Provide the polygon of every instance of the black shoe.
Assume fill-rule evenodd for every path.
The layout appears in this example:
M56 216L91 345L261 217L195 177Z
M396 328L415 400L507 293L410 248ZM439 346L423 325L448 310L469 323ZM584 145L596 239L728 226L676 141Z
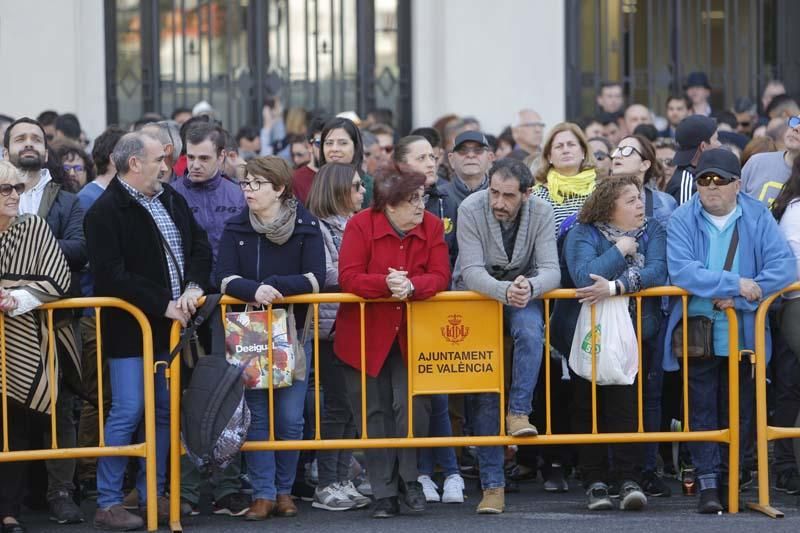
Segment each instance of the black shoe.
M609 496L608 487L605 483L599 482L595 482L586 490L587 500L587 508L590 510L609 510L613 509L613 504Z
M798 475L798 471L793 469L789 469L778 474L774 487L776 491L784 492L790 495L800 494L800 475Z
M11 524L3 523L2 526L2 533L26 533L26 528L19 523L15 523Z
M632 481L625 481L621 484L620 491L620 510L640 510L644 508L647 503L647 498L639 485Z
M59 491L55 497L49 499L48 504L50 515L50 520L62 524L71 524L80 523L84 521L81 509L74 501L71 494L66 491Z
M425 510L426 506L426 498L421 483L414 481L406 482L404 489L400 491L404 496L403 501L410 510L414 512L421 512Z
M309 484L305 482L302 476L298 476L293 486L291 491L291 495L303 501L312 502L314 498L314 494L315 488Z
M82 500L91 499L93 500L97 498L98 492L97 493L96 478L86 479L80 482L80 496Z
M218 515L226 515L234 517L242 516L248 512L251 504L251 496L240 493L231 493L214 502L213 510L213 514Z
M372 514L372 518L391 518L395 516L399 513L399 505L397 497L391 497L385 498L378 499Z
M711 488L699 491L700 497L698 503L698 513L703 514L715 514L722 511L723 507L719 499L719 490L716 488Z
M641 486L647 496L656 497L671 497L671 490L670 488L659 475L654 472L644 472L642 478L642 482Z
M547 472L543 485L543 489L547 492L558 493L568 492L569 486L564 474L564 467L560 464L554 463Z

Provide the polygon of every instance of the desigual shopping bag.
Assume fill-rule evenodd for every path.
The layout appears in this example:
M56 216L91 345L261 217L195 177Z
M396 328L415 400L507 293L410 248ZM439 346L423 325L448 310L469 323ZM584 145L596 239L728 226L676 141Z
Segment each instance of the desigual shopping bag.
M225 332L226 357L231 363L244 368L245 387L252 389L267 389L269 385L268 379L272 376L273 388L280 388L292 386L296 366L295 333L290 337L286 309L272 309L272 348L273 368L269 370L268 351L268 311L264 310L226 313Z
M635 331L628 310L628 298L624 297L606 298L595 305L596 381L598 385L629 385L633 383L638 371L638 347ZM569 358L569 367L579 376L588 380L592 380L592 351L591 306L583 303L578 319L572 342Z

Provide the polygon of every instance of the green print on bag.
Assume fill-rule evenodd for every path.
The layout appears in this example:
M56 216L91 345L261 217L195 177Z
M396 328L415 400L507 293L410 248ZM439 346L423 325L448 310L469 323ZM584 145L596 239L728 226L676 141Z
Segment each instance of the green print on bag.
M581 345L581 349L588 354L591 354L592 331L590 330L584 337L583 341ZM596 324L594 329L596 336L597 343L596 348L596 353L598 356L601 352L601 328L600 324Z

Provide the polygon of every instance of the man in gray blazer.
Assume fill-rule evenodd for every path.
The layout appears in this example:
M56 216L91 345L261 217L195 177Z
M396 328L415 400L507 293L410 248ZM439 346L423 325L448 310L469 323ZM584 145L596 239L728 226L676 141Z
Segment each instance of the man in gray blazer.
M458 209L458 236L459 253L454 269L453 279L456 289L476 291L504 303L504 323L513 343L513 359L506 428L508 434L517 437L538 435L537 430L529 421L534 390L542 360L543 338L543 315L542 302L536 298L560 285L560 275L552 209L548 203L530 195L533 178L528 167L520 161L507 158L496 162L489 172L489 189L474 193L465 199ZM504 507L503 447L480 447L478 452L483 498L477 509L478 513L501 513ZM478 394L475 400L474 429L475 435L497 435L499 430L499 397L495 394Z

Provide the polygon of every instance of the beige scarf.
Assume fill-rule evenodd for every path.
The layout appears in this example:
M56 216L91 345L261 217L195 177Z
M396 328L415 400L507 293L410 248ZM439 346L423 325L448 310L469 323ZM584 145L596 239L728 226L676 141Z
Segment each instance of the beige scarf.
M278 245L282 245L288 241L294 230L296 218L297 200L292 197L281 204L280 210L277 216L271 221L266 223L259 219L252 210L249 213L250 222L253 228L257 233L264 234L267 239Z

